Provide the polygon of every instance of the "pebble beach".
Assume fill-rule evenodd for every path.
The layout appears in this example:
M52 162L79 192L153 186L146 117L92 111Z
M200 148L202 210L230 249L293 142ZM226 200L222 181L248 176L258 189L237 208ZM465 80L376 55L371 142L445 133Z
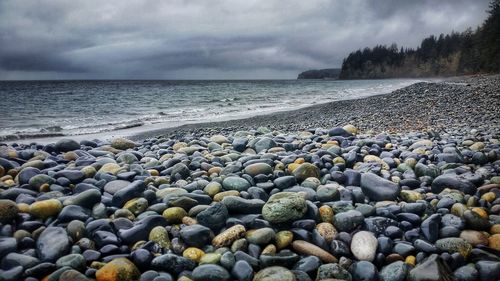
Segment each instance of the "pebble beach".
M321 104L296 110L221 122L192 124L152 131L110 141L63 138L48 144L31 143L27 140L0 145L0 280L139 280L143 281L194 280L274 280L299 281L316 280L445 281L500 280L500 75L455 78L433 83L418 83L384 95Z

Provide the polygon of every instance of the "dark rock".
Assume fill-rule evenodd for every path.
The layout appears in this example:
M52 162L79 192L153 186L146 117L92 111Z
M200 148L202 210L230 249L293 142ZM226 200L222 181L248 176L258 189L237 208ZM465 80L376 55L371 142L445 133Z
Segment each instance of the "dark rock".
M371 262L365 261L361 261L354 263L351 268L352 277L353 281L378 281L378 273L377 269Z
M61 177L65 178L71 182L72 183L78 183L85 179L85 174L82 172L78 170L64 170L57 172L54 174L54 178L61 178Z
M296 254L290 251L283 251L273 255L260 255L260 259L261 265L262 267L279 266L290 268L297 263L300 259L300 257Z
M193 270L197 264L195 262L189 259L172 254L166 254L154 258L151 263L152 266L160 270L164 270L176 274L178 274L186 270Z
M80 144L74 140L65 138L64 138L62 139L61 139L55 143L55 149L60 152L65 152L72 151L80 149Z
M237 196L225 196L221 202L225 205L229 213L238 214L254 214L262 212L262 207L264 206L265 202L259 199L247 199Z
M231 277L228 271L224 268L218 265L212 264L204 264L195 268L192 273L193 279L195 281L228 281L232 278Z
M475 281L479 279L479 273L472 263L458 268L453 274L456 280L457 281Z
M180 235L186 245L194 247L201 248L210 243L211 239L212 233L210 229L204 226L197 224L194 225L186 226L181 229Z
M87 210L79 206L75 205L70 205L65 207L61 210L61 211L58 216L58 220L61 222L69 222L75 220L77 220L85 222L90 216L90 212Z
M421 226L421 230L425 238L430 242L434 242L438 239L440 226L441 218L438 214L434 214L432 215L422 222Z
M467 194L474 194L476 190L476 187L471 183L467 181L461 180L456 176L446 174L444 175L439 176L433 180L432 185L432 192L437 194L439 193L446 188L450 188L459 190Z
M410 266L402 261L396 261L382 268L382 269L379 273L379 279L382 281L405 281L407 276L410 269Z
M314 256L308 256L301 259L294 265L293 269L296 270L305 272L310 276L314 276L317 270L321 264L322 264L320 259L318 257Z
M17 241L15 238L9 237L0 237L0 257L4 257L8 254L17 250Z
M243 260L238 260L234 265L231 271L231 274L236 280L241 281L251 281L253 277L254 273L252 267L247 262Z
M334 136L349 137L353 135L344 129L340 127L334 127L328 131L328 135L330 136Z
M220 203L216 203L205 210L199 213L196 217L198 223L211 229L214 231L217 231L224 227L226 220L228 217L228 212L227 208L224 204Z
M500 280L500 262L496 261L479 261L476 263L476 267L479 273L479 280L484 281Z
M148 236L150 232L154 227L161 226L167 226L167 221L163 216L157 215L150 215L137 222L136 222L134 226L128 229L122 229L118 231L118 233L123 242L127 244L132 244L138 241L143 240L148 240Z
M34 257L27 255L16 253L10 253L3 257L1 264L1 268L8 269L14 268L15 267L20 266L25 269L27 269L35 266L40 263L40 260L35 257Z
M396 200L398 196L401 189L398 185L390 181L380 177L372 173L363 173L361 176L361 186L363 193L373 201Z
M40 235L36 242L37 254L39 258L43 261L54 262L60 257L64 255L69 253L71 245L69 239L65 230L61 227L47 227Z
M115 192L112 199L112 205L116 207L122 207L125 203L131 199L138 197L140 197L141 193L145 190L146 186L146 184L142 181L138 180L133 182L127 186Z
M350 210L345 212L339 213L334 215L333 223L337 230L340 231L350 232L351 231L362 224L364 220L364 217L361 212L354 210Z
M14 281L21 280L21 278L23 274L23 267L20 266L16 266L8 270L0 270L0 280L5 281Z

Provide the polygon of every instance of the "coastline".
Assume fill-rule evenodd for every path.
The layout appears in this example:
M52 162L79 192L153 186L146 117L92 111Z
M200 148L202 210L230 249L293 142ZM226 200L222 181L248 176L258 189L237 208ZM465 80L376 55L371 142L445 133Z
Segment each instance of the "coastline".
M487 129L497 136L500 132L499 124L500 120L500 113L495 109L500 107L500 94L497 86L500 82L500 75L467 76L444 78L438 82L419 82L386 94L382 94L361 98L336 101L314 105L294 110L283 111L246 118L212 122L186 124L138 133L129 136L132 140L139 141L152 137L165 136L174 138L189 134L196 136L224 133L231 133L240 130L248 130L263 126L271 129L289 132L319 128L329 128L351 124L357 127L362 132L371 131L377 133L405 133L417 131L448 131L478 128ZM474 119L491 120L493 124L475 124Z
M88 140L110 141L114 138L123 137L136 141L143 141L147 139L162 136L177 138L187 135L200 136L207 136L223 133L233 133L239 130L248 130L264 127L285 132L293 132L317 128L329 128L351 123L363 132L383 133L401 133L429 131L437 132L458 131L465 129L463 125L467 124L475 128L473 120L480 116L484 119L493 121L493 124L477 124L487 129L492 128L491 132L498 137L500 131L499 126L500 114L495 112L495 107L500 107L500 95L495 85L500 83L500 75L476 75L444 78L430 82L418 82L388 93L378 94L367 97L348 99L316 104L295 109L267 112L253 116L238 116L215 121L202 122L196 121L166 122L92 134L72 135L22 139L2 141L7 144L20 143L35 143L44 144L53 143L63 138L70 138L77 141ZM478 99L477 91L483 98ZM418 96L418 100L413 99Z

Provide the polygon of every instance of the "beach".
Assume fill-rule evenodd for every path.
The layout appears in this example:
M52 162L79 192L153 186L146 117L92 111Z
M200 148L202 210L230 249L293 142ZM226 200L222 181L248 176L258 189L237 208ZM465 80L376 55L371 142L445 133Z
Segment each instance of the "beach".
M289 111L282 111L240 119L162 127L147 131L111 132L101 134L10 141L0 145L0 275L2 280L219 280L412 280L500 280L500 107L499 74L444 79L438 82L420 82L386 94L318 104ZM297 95L297 104L307 97Z
M421 82L389 93L365 98L339 101L315 105L296 110L262 115L248 118L216 122L206 122L156 130L130 135L134 139L139 140L154 136L161 135L173 136L192 133L197 134L207 134L219 132L232 132L264 126L277 130L290 131L296 131L317 128L328 128L352 123L363 131L398 133L417 131L441 131L445 132L462 131L474 128L482 128L498 135L500 115L498 111L500 104L499 99L498 86L500 78L497 74L487 76L446 78L441 82Z

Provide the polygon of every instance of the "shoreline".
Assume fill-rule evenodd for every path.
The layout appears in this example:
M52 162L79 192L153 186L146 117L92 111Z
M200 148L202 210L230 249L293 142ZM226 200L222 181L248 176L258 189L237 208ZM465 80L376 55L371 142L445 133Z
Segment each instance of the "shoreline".
M272 130L277 130L289 132L319 128L329 128L351 123L363 132L390 133L401 133L435 131L460 130L461 120L470 117L470 113L477 115L487 114L491 117L494 136L500 133L499 124L500 114L494 112L494 105L500 106L499 98L495 99L494 92L490 102L483 101L480 105L475 105L477 112L455 110L449 119L442 115L446 110L441 103L451 98L452 102L464 101L473 95L473 91L495 91L495 83L500 83L500 75L474 75L470 76L448 77L430 82L418 82L391 92L364 97L333 101L291 109L268 112L253 116L244 116L228 117L221 120L205 122L195 121L165 122L111 131L89 134L46 137L13 139L0 142L8 144L19 143L35 143L44 144L53 143L63 138L69 138L77 141L90 140L110 141L114 138L123 137L136 141L143 141L147 139L162 136L177 138L187 135L199 136L217 134L221 132L231 133L240 130L250 130L259 127L268 127ZM414 108L411 104L414 97L423 98L419 104L420 108ZM420 112L434 113L436 118L430 118L429 114L424 115ZM440 109L436 110L435 105L440 105ZM398 119L392 116L403 116ZM496 96L500 97L497 90ZM449 106L445 102L444 107Z
M108 130L99 132L83 134L70 134L58 133L48 134L18 135L14 134L6 136L0 137L0 143L16 143L35 142L44 144L57 141L62 138L70 138L78 141L90 139L109 141L113 138L120 137L124 137L136 139L153 134L156 132L161 132L165 130L169 131L186 126L202 127L208 123L219 123L243 120L251 119L257 116L267 116L277 114L284 114L317 106L323 104L327 104L345 100L354 100L366 98L366 93L365 95L349 97L332 97L332 99L338 98L338 100L321 100L312 104L308 103L302 104L299 102L295 105L284 108L274 108L259 110L255 112L242 112L225 115L218 117L213 121L207 122L202 119L190 120L188 119L180 121L165 121L136 125L113 130ZM400 79L408 82L392 88L400 89L419 82L426 81L438 81L439 78L411 79L402 78ZM377 89L372 89L375 94L371 94L367 97L390 94L395 90L387 89L388 92L378 93ZM399 80L397 77L389 80Z
M473 119L480 115L489 116L492 123L485 127L493 127L493 132L497 137L500 132L499 124L500 114L494 109L500 107L500 94L496 85L500 82L500 75L475 75L445 78L437 82L419 82L385 94L380 94L362 98L342 100L318 104L297 109L255 116L247 118L212 122L185 124L178 126L149 131L129 136L132 140L139 141L158 136L164 136L176 138L189 134L196 136L216 134L220 132L230 133L240 130L247 130L259 127L268 127L272 130L280 130L288 132L318 128L330 128L344 125L349 123L359 128L362 132L371 131L378 133L406 133L418 131L434 131L461 130L465 119ZM477 96L477 91L482 91L483 100L476 99L476 104L470 103L469 98ZM411 104L414 97L422 98L418 104L421 108L416 108ZM449 105L458 107L450 108L451 118L446 118L446 110ZM391 117L398 115L404 117L397 121ZM474 106L474 110L461 110L470 106ZM378 115L381 119L377 120L373 117ZM429 114L419 113L433 113L435 118ZM383 107L391 104L391 108Z

